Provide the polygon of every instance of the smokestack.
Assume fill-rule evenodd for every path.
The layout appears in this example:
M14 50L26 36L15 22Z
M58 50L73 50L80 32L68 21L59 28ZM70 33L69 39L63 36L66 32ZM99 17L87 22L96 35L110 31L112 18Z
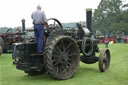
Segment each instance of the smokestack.
M22 21L22 30L24 33L25 29L25 19L20 20Z
M91 8L87 8L86 11L86 19L87 27L90 31L91 33L92 31L92 9Z

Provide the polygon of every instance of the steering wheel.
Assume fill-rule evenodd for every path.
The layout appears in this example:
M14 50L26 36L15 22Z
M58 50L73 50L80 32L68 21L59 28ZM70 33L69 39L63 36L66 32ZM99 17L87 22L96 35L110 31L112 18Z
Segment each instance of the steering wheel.
M10 33L8 32L12 33L13 30L11 28L7 30L6 33Z
M58 20L54 18L51 18L47 20L48 26L48 30L52 31L55 30L63 29L63 27L59 20Z
M63 29L63 27L59 20L58 20L54 18L51 18L47 20L48 26L48 28L45 28L44 37L44 44L45 44L47 37L50 33L53 33L54 31Z

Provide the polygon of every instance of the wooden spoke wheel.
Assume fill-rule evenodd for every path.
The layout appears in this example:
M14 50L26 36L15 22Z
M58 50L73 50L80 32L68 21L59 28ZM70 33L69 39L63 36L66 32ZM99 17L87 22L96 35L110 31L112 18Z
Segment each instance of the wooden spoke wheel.
M46 43L46 46L44 52L44 60L46 67L47 70L50 75L56 79L67 79L72 77L75 73L79 65L80 60L80 56L79 58L80 54L79 49L76 42L71 38L66 36L59 36Z
M110 63L110 51L108 49L105 49L101 50L99 58L99 68L101 72L104 72L108 70Z

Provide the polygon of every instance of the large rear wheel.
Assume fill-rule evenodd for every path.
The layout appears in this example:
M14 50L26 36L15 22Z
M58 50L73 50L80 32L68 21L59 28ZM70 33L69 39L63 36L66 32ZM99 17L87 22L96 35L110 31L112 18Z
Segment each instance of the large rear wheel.
M51 41L47 41L46 46L44 52L44 60L46 68L48 72L49 74L50 72L50 75L56 79L67 79L72 77L75 73L76 72L79 65L80 59L80 54L79 49L76 42L72 38L65 36L58 36L55 38L51 39Z

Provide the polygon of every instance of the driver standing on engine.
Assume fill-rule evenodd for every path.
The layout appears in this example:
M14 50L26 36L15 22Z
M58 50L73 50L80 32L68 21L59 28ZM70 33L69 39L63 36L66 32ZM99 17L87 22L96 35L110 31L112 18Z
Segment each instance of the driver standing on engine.
M35 42L37 46L37 52L38 54L42 54L43 50L43 40L44 30L44 26L48 27L46 16L45 16L44 12L41 11L41 7L39 4L37 7L37 10L32 13L31 18L33 19L34 29L34 36Z

